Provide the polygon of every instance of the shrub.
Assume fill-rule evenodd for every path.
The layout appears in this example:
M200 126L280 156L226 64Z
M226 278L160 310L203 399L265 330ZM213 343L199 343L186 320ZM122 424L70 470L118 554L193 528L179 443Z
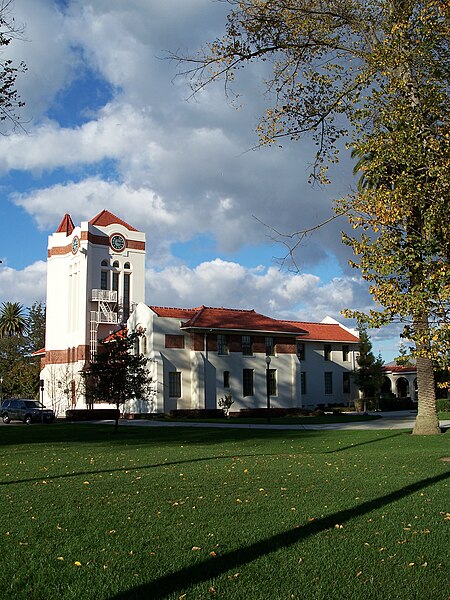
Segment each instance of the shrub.
M196 419L209 418L224 418L224 411L221 409L176 409L169 412L169 417L174 419L181 418L183 419L188 418Z
M436 404L437 412L450 412L450 399L437 399Z
M119 413L119 409L70 409L66 411L66 421L78 421L101 420L117 420Z

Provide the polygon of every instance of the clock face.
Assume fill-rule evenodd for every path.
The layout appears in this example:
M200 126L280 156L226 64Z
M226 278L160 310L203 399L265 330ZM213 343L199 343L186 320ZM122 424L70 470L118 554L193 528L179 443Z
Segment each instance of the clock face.
M113 234L110 239L110 245L113 250L117 252L120 252L124 250L126 244L125 239L122 235L118 234Z
M72 241L72 253L75 254L76 254L80 246L80 241L78 236L75 236Z

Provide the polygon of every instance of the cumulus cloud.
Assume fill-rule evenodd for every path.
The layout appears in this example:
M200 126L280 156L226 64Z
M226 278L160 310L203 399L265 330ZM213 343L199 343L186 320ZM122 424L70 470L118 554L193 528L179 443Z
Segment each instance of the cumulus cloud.
M342 308L342 287L346 288L345 298L350 303L358 301L359 283L350 279L346 281L340 280L323 285L319 277L312 274L294 274L279 270L273 267L248 269L238 263L218 259L202 263L192 269L185 266L174 266L159 270L151 268L147 271L146 282L146 296L148 305L174 305L188 307L202 305L249 309L253 308L259 312L278 318L305 320L322 320L327 314L342 322L344 320L340 312ZM326 298L335 295L334 301L326 302Z
M0 265L0 297L10 302L19 302L26 306L30 306L35 302L45 302L46 298L46 272L47 268L46 263L42 261L38 261L28 266L22 270L18 270L5 266Z

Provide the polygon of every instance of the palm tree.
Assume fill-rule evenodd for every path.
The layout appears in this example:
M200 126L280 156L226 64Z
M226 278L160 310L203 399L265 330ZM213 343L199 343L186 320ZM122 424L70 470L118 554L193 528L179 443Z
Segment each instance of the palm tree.
M0 337L4 337L21 336L25 334L27 330L27 320L24 314L24 307L19 303L3 302L0 311Z

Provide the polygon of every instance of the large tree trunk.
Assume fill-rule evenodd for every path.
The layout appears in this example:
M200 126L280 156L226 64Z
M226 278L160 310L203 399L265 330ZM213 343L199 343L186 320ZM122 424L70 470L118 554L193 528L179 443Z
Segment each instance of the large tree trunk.
M415 319L415 329L419 334L419 339L422 341L417 345L418 355L416 359L418 390L418 413L414 427L413 434L420 435L432 435L441 433L437 416L436 407L436 392L433 362L431 358L424 355L429 348L428 321L425 315L421 315Z

